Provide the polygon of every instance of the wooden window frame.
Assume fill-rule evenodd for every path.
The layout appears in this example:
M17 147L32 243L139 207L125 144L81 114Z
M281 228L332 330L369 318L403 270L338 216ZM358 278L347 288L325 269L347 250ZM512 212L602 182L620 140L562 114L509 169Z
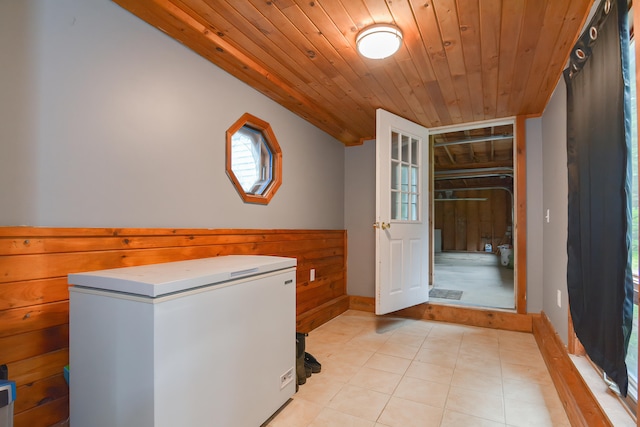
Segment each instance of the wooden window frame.
M282 151L275 135L269 123L258 118L248 113L244 113L226 132L226 172L232 183L245 203L268 204L271 200L282 183ZM248 126L260 132L271 152L273 161L271 174L272 176L271 181L261 194L254 194L246 193L232 169L232 141L234 134L245 126Z

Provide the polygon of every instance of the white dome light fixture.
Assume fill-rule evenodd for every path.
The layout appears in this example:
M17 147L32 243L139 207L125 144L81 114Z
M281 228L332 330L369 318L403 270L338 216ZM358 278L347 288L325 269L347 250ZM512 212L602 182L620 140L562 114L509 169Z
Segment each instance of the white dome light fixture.
M366 28L359 33L356 38L356 44L358 52L363 56L370 59L383 59L392 55L397 52L401 45L403 36L401 30L393 25L385 24L377 24Z

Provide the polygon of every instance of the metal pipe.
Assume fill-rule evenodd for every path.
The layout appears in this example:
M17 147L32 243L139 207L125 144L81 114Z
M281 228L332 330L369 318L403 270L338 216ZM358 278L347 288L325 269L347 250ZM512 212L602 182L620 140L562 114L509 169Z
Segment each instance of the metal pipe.
M468 144L480 142L502 140L513 139L513 134L504 134L500 135L494 135L469 138L457 140L434 143L433 146L437 148L438 147L442 147L451 145L455 145Z
M485 198L445 198L441 199L437 198L434 198L434 201L438 202L439 201L486 201L489 199Z
M487 187L482 187L462 188L440 189L435 189L434 192L458 191L474 191L479 190L477 191L488 190L495 190L499 189L507 191L511 196L513 195L512 191L508 187L494 186L489 186Z
M465 169L443 170L434 172L434 175L442 175L454 173L475 173L473 172L487 173L496 172L494 173L502 172L505 174L513 174L513 167L492 167L490 168L485 168Z
M514 202L514 196L512 190L506 187L492 186L487 187L469 188L436 189L435 188L434 192L461 191L467 191L496 190L500 189L508 192L511 198L511 224L513 225L515 219ZM445 200L443 199L438 199L434 197L433 199L434 201L439 200ZM454 199L457 200L463 200L461 199Z
M475 178L498 177L506 177L508 176L513 178L513 174L508 174L500 173L502 174L495 173L497 174L490 174L468 175L454 175L450 176L434 177L435 182L436 181L444 180L465 179Z
M454 170L438 171L434 172L434 180L438 181L439 180L464 179L472 178L493 177L503 177L508 176L513 178L513 168L503 167L497 167L493 168L464 169Z

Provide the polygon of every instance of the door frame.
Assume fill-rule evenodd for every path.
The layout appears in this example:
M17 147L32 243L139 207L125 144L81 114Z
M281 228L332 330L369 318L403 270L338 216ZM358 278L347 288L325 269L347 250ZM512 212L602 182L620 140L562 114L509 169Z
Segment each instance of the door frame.
M479 121L428 129L431 136L449 132L481 127L512 124L514 133L513 156L514 179L513 202L514 216L513 220L514 264L514 288L515 310L517 314L527 314L527 298L526 259L527 255L526 246L526 143L525 115L496 120ZM430 283L433 283L434 259L434 234L433 230L434 224L434 202L432 196L429 211L429 220L432 232L430 244ZM433 176L434 170L432 166L430 183L431 191L433 190Z

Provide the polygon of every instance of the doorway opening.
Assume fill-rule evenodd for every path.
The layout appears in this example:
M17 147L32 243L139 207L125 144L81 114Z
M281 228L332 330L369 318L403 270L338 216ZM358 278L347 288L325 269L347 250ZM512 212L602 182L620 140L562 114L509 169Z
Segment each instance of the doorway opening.
M512 310L516 307L514 280L515 257L513 233L515 220L514 205L514 122L510 120L446 128L431 131L430 142L433 162L431 219L433 234L432 267L430 281L430 302Z

